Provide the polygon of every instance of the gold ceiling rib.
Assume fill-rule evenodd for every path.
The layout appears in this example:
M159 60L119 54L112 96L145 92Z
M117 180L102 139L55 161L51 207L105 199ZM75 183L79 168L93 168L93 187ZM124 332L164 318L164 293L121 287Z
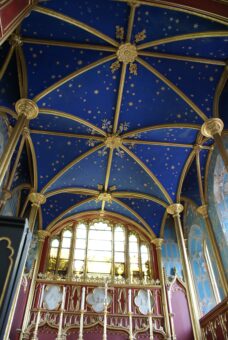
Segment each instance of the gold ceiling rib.
M9 108L4 106L0 106L0 115L4 116L3 117L7 114L11 115L12 117L16 119L18 118L16 112Z
M160 232L159 236L160 238L164 238L164 231L167 219L169 215L168 214L166 210L164 211L166 212L164 212L161 224Z
M117 101L115 113L113 127L113 132L114 134L117 132L119 116L120 114L122 100L124 87L125 80L126 74L127 64L123 62L122 67L120 81L119 85Z
M227 65L224 69L224 70L217 85L214 96L213 107L213 117L219 117L219 103L220 97L228 79L228 67Z
M107 166L106 175L104 187L104 191L107 191L108 187L109 181L111 170L113 155L113 149L110 148L109 151L108 161Z
M100 141L104 141L104 138L106 137L94 136L94 134L91 138L91 135L78 134L70 133L61 132L45 130L40 130L30 129L30 133L34 134L51 135L61 137L70 138L87 139L89 139L88 140L92 138L93 140Z
M53 220L52 221L47 227L47 228L45 229L49 231L52 227L53 226L60 220L65 216L63 215L65 215L72 210L79 207L80 206L86 203L90 202L94 200L94 198L88 198L84 200L83 200L80 202L74 205L73 205L64 211Z
M166 208L168 205L167 203L154 196L153 196L146 194L138 192L133 192L119 191L121 192L114 191L116 192L112 192L112 197L121 198L129 198L144 199L152 201Z
M174 54L163 53L146 51L142 50L144 51L139 50L141 51L138 51L138 55L150 57L168 59L182 61L193 62L207 64L213 65L224 66L226 65L226 62L222 60L218 60L202 58L178 55Z
M226 16L225 18L217 14L206 12L206 11L187 6L187 5L175 3L169 1L159 0L152 0L148 1L142 0L137 0L137 4L140 5L152 7L156 7L180 12L185 13L209 20L212 20L223 24L228 25ZM128 0L113 0L115 1L128 3L130 1Z
M12 45L9 50L6 57L0 70L0 79L1 81L3 77L11 59L15 49L15 45Z
M205 122L208 118L194 102L187 96L173 83L162 74L149 64L147 62L140 58L135 59L149 71L157 77L173 90L176 94L190 106Z
M103 142L95 147L92 148L75 159L68 164L55 175L42 189L40 193L45 194L45 193L50 186L55 182L72 167L78 163L85 158L89 156L100 149L106 145Z
M208 32L203 32L191 33L174 36L169 37L151 41L146 43L140 44L142 45L137 46L137 50L139 51L148 48L161 45L161 44L165 44L175 42L186 40L197 39L203 38L222 37L227 37L228 35L228 31L206 31Z
M103 64L116 58L116 54L112 54L112 55L104 57L72 73L58 81L44 90L33 98L34 101L37 102L45 96L55 90L59 87L63 85L69 81L76 78L76 77L81 75L88 71L92 70L94 68Z
M205 199L206 202L208 202L208 185L209 169L211 160L213 152L213 149L211 149L208 153L205 169L204 187Z
M96 190L89 189L77 187L72 187L68 188L64 188L56 190L51 191L46 193L45 196L47 199L53 196L55 196L61 194L66 194L66 193L70 194L74 194L78 195L83 194L92 196L96 196L100 193L98 192L100 191Z
M198 130L200 131L201 127L201 125L186 123L170 123L168 124L161 124L149 126L133 130L127 132L121 135L122 138L127 138L127 137L136 135L144 132L160 130L161 129L172 129L181 128L179 129L186 128Z
M27 69L24 54L22 47L19 45L17 45L15 51L17 64L18 76L19 85L20 95L21 98L27 98L28 96L28 86Z
M131 151L129 149L122 145L121 147L135 162L139 164L142 169L146 172L164 195L169 203L171 204L173 203L171 198L168 193L165 189L161 183L148 167Z
M37 191L38 183L38 170L36 154L33 142L29 133L26 136L26 141L29 147L31 153L32 159L32 165L33 171L31 175L30 173L31 177L33 173L33 187L34 191Z
M186 161L180 177L178 186L177 195L177 202L179 203L180 201L181 193L184 181L185 178L195 157L195 150L192 150L192 151L188 157Z
M49 109L39 108L39 113L49 115L60 116L58 117L69 119L71 120L79 123L86 126L92 130L93 130L106 137L106 132L89 122L81 118L76 116L62 111L51 109ZM93 135L92 138L94 137ZM1 106L0 108L1 110Z
M152 229L151 228L143 218L134 210L128 206L128 205L116 198L113 198L113 201L119 205L125 208L126 209L139 220L148 231L149 231L149 230L153 232L153 236L156 237Z
M131 40L132 33L134 22L135 14L136 6L133 4L131 4L130 7L130 13L128 21L128 27L127 31L126 42L130 42Z
M50 9L38 6L34 6L33 10L39 13L47 15L55 18L65 22L82 29L90 33L103 40L112 45L117 47L119 45L118 42L103 33L84 23L63 14Z
M78 43L63 41L52 40L42 39L38 39L25 37L21 37L22 41L25 43L42 45L46 45L60 47L64 47L78 49L94 50L96 51L115 52L116 50L116 48L111 46L97 45L93 44L88 44Z
M125 144L138 145L136 144L143 145L151 145L156 146L173 147L189 148L193 148L195 146L191 144L185 144L170 142L151 141L144 140L128 139L124 139L121 141ZM211 147L202 147L208 149Z
M196 167L198 183L200 197L202 205L206 204L205 203L205 199L203 187L201 172L200 155L200 150L196 150Z
M9 178L8 176L6 187L3 188L9 191L12 185L16 171L21 155L25 144L25 135L23 135L21 139L17 153L17 155L13 165L13 167L9 174Z

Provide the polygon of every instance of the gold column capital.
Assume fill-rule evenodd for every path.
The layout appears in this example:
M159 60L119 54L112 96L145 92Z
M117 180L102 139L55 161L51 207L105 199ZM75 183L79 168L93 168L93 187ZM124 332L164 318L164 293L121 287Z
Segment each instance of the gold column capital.
M13 46L19 46L23 45L23 41L20 35L19 35L15 33L14 33L10 36L9 41L10 45Z
M164 239L162 238L156 238L152 240L151 243L153 243L156 247L156 249L161 249L162 243L163 245Z
M214 135L217 134L221 135L221 133L224 127L224 125L223 121L219 118L211 118L204 122L204 123L201 128L201 133L203 136L213 138Z
M208 205L204 204L205 205L202 205L197 208L197 212L204 217L208 217Z
M170 205L166 208L167 213L171 215L173 215L173 217L177 216L181 215L180 214L184 209L183 205L179 203L175 203Z
M37 117L39 112L39 109L36 103L33 101L29 99L25 98L22 98L18 100L15 105L15 109L19 117L22 115L23 115L29 120L33 119Z
M35 206L40 207L40 205L44 204L46 202L46 198L43 194L34 192L33 192L29 194L29 199L32 204L32 206Z
M45 238L50 236L51 235L49 231L43 230L38 230L38 238L39 242L43 243L45 240Z
M3 189L2 192L1 204L2 202L3 204L10 199L11 199L12 195L12 194L9 190L5 189Z

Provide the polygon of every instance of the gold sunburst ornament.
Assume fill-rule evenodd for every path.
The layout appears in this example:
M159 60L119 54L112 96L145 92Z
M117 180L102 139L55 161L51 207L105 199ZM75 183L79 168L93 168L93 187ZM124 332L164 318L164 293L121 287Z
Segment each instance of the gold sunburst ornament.
M138 55L137 50L137 48L135 44L136 43L145 39L146 37L146 31L145 29L142 31L136 34L135 37L134 43L127 42L125 43L122 42L124 39L124 28L119 26L116 26L116 38L117 40L121 40L122 43L121 43L116 52L117 60L112 63L110 67L112 73L116 72L120 67L122 62L126 65L129 64L129 70L131 74L137 75L137 65L135 62Z

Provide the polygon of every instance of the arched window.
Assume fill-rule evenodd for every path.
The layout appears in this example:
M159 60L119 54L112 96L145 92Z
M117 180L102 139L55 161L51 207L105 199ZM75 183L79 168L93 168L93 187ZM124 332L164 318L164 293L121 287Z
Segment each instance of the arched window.
M100 278L112 276L113 278L122 280L126 279L137 280L146 280L151 278L151 262L149 245L144 237L135 231L129 231L127 227L117 223L111 223L108 221L98 220L100 221L82 222L77 223L74 227L70 228L66 226L59 235L54 237L50 243L49 258L47 267L47 271L55 274L72 276L72 278Z

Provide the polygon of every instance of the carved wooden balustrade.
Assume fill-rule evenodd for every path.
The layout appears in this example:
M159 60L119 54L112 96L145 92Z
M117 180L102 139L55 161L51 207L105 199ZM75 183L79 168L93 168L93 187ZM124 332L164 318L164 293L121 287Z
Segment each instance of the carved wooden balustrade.
M132 331L134 338L138 338L139 334L144 333L149 334L149 314L144 315L140 311L140 309L135 302L135 298L140 290L149 291L154 300L154 307L152 311L152 316L154 339L163 339L165 335L164 328L164 319L161 300L161 289L160 282L151 280L150 283L142 284L137 284L133 283L129 285L118 283L108 283L108 295L112 298L107 310L107 330L116 330L126 332L127 339L130 332L129 317L129 289L131 291ZM65 286L66 294L63 311L62 324L62 335L66 336L73 331L78 335L80 324L82 291L85 286L85 299L83 321L83 325L84 329L92 328L99 326L104 327L104 311L96 312L94 306L87 302L87 298L89 294L93 294L95 287L104 287L104 282L94 279L89 280L85 283L79 280L78 281L56 280L56 281L40 278L36 284L35 295L31 312L29 324L26 330L26 335L32 335L36 324L39 310L39 301L43 285L47 286L52 285L59 286L61 292ZM49 327L57 333L59 327L61 311L60 304L56 309L52 310L46 309L45 300L40 311L39 329Z
M200 321L202 332L203 339L207 339L212 340L216 339L223 340L227 340L228 338L228 297L227 297L219 304L203 317L202 317Z

